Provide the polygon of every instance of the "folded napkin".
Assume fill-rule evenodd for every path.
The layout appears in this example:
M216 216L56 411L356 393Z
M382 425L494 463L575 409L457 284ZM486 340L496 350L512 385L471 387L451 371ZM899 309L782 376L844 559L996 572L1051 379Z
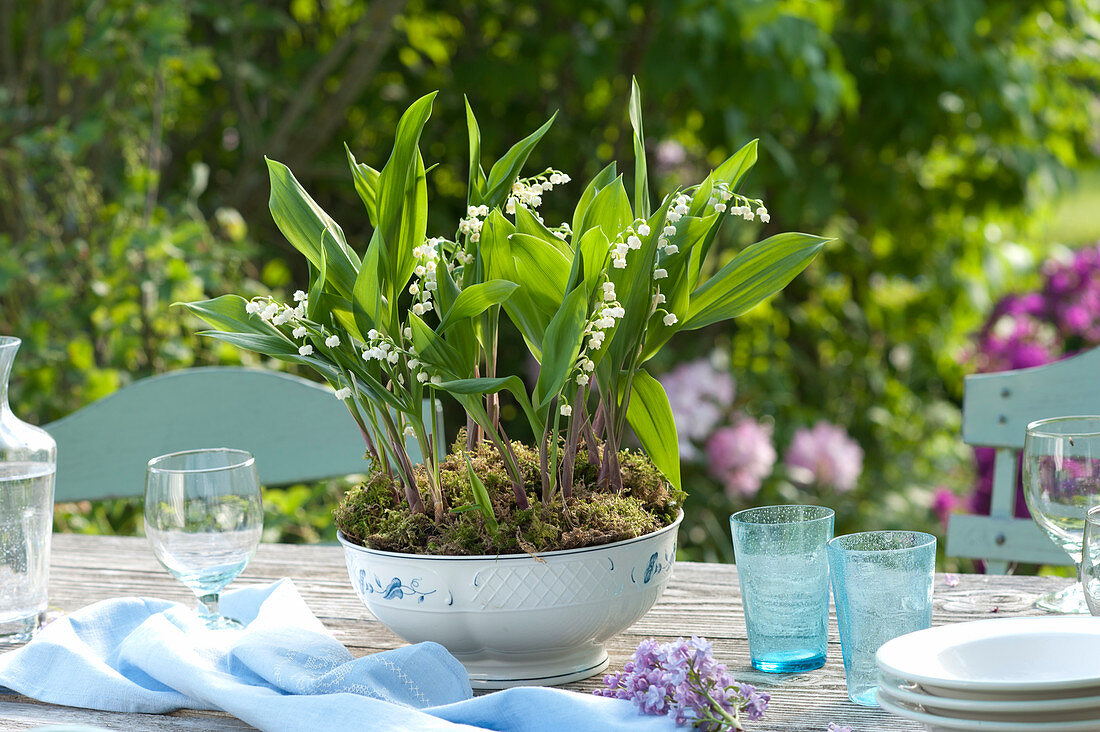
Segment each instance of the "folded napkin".
M674 724L666 718L640 716L629 702L547 688L521 687L473 698L468 677L462 665L439 644L421 643L356 659L328 633L304 603L290 579L269 586L235 590L222 596L221 611L245 624L244 630L209 631L191 608L163 600L127 598L99 602L50 623L25 647L0 655L0 687L46 702L117 712L165 713L181 708L223 710L263 730L480 730L536 732L544 730L671 730Z

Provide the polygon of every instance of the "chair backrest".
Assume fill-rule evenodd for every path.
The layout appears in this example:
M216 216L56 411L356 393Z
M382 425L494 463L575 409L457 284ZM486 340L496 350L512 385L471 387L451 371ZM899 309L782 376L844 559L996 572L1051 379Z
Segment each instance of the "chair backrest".
M170 452L207 447L234 447L252 452L263 485L282 485L366 472L365 443L345 404L326 386L291 375L271 371L230 367L203 367L144 378L45 427L59 444L55 500L64 501L138 496L143 493L145 465L150 458ZM407 445L411 459L420 461L420 453L414 439Z
M1073 563L1067 554L1053 543L1030 519L1015 519L1018 454L1023 446L1027 424L1034 420L1057 416L1100 414L1100 347L1054 364L1008 372L973 375L966 378L963 407L963 439L967 444L996 448L990 516L955 514L949 520L946 551L947 555L987 560L987 572L1005 573L1009 562L1064 565Z

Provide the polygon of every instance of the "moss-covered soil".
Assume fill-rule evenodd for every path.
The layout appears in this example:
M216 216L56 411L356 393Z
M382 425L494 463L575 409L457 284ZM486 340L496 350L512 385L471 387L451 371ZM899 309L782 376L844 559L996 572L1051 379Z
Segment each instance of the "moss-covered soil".
M620 453L623 481L622 493L599 488L596 465L590 464L583 446L578 455L571 499L563 503L560 493L548 504L542 504L538 451L518 443L514 447L531 506L519 511L502 461L494 448L483 443L476 451L467 453L460 439L440 466L440 481L447 510L442 524L436 524L426 468L418 465L418 482L426 508L425 514L411 514L398 484L383 474L373 474L367 482L349 491L335 513L336 524L349 540L374 549L412 554L477 555L536 553L598 545L638 537L667 526L675 520L685 496L681 490L672 487L643 454L625 450ZM467 472L467 454L475 473L485 483L499 527L491 531L481 510L453 511L474 503Z

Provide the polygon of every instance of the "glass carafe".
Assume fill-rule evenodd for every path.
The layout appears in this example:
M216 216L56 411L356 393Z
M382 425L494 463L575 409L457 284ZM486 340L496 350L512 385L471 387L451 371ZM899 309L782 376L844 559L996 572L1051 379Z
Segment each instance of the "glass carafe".
M47 608L47 592L57 443L44 430L21 421L11 411L8 398L8 383L15 357L21 341L15 337L0 336L0 645L28 641L40 624Z

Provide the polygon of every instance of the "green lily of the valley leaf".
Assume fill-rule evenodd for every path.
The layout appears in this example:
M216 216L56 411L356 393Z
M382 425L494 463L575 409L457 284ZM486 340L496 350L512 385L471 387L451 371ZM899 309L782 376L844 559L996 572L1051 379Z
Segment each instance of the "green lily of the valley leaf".
M584 279L589 292L593 291L600 277L606 269L610 246L608 239L600 228L596 227L587 231L576 243L577 255L582 259Z
M283 360L302 361L296 344L283 337L278 335L217 331L199 331L197 335L211 337L263 355L275 357Z
M236 295L224 295L210 300L186 303L173 303L184 307L211 325L221 330L237 333L246 333L268 335L278 337L278 332L274 327L264 321L256 314L251 314L246 311L247 301Z
M680 465L676 427L667 395L662 385L644 370L638 369L633 376L629 401L627 405L627 419L645 452L655 465L676 488L681 488Z
M757 160L758 139L753 139L731 156L712 172L713 180L724 182L732 191L736 191L738 185L743 177L755 164Z
M345 144L345 148L348 161L353 177L355 188L366 208L369 220L372 226L377 226L377 211L378 187L380 175L378 171L366 164L357 162L349 147Z
M521 289L530 295L532 300L548 320L557 312L565 293L571 267L571 259L552 245L542 239L519 233L510 236L509 243L515 269L515 277L510 280L519 284Z
M642 243L640 249L627 253L627 266L623 269L611 269L611 275L619 300L626 314L620 319L612 332L608 334L608 355L612 360L612 368L623 368L634 355L650 312L655 261L657 256L657 243L662 231L672 198L668 196L647 222L651 230L649 236L641 237Z
M671 337L682 328L688 313L691 294L695 284L692 278L698 272L700 253L700 242L716 224L722 215L715 213L705 218L685 217L680 221L676 234L669 238L669 242L677 246L679 251L675 254L661 258L660 265L668 274L667 278L661 281L661 290L666 300L662 310L677 315L677 323L666 325L660 312L656 312L650 319L646 330L646 338L640 364L652 358Z
M616 163L612 162L599 172L587 185L577 203L572 220L573 242L578 241L587 230L585 226L585 218L587 211L593 200L601 190L609 185L617 178Z
M451 325L460 320L480 315L492 306L505 302L519 286L514 283L504 280L491 280L486 282L472 285L458 293L453 305L446 312L440 323L438 331L444 333Z
M479 251L488 277L517 283L521 282L512 248L512 240L515 230L514 226L506 220L499 210L493 209L482 226ZM537 303L530 289L520 286L502 305L509 318L521 333L529 349L536 359L541 358L541 347L543 336L554 311L547 312L547 307Z
M290 243L317 269L321 268L322 232L330 230L332 247L326 252L328 277L335 290L350 299L359 265L358 257L348 245L341 228L308 194L285 165L267 158L271 187L269 207L275 223Z
M581 228L574 232L574 236L582 236L588 229L599 226L611 241L627 226L634 220L629 198L626 192L621 175L611 183L599 191L586 210Z
M587 291L583 285L575 288L565 297L549 325L543 343L543 357L532 400L536 410L544 417L548 406L561 390L576 362L582 344L587 317Z
M328 239L334 239L329 229L325 229L321 235L322 241L319 249L320 257L320 263L319 267L310 266L311 274L307 300L307 317L315 322L325 322L324 302L321 297L326 284L327 274L327 248L329 244Z
M383 325L383 315L388 312L388 299L383 295L379 276L380 236L376 230L365 255L356 279L351 300L354 319L359 331L364 334Z
M557 249L567 257L572 257L572 251L567 243L552 232L524 206L517 206L515 215L516 227L516 232L540 239Z
M408 319L412 332L413 342L420 360L436 368L445 370L444 376L451 380L468 378L474 368L474 364L463 359L460 353L437 334L417 315L410 313Z
M782 233L749 246L692 294L689 314L683 326L685 330L696 329L741 315L782 289L799 273L804 270L830 239L801 233Z
M471 486L471 490L476 506L481 512L491 532L496 533L499 529L499 525L494 513L488 492L484 484L474 471L468 454L465 454L466 462L468 470L467 476Z
M481 204L485 193L486 185L486 177L480 163L481 155L480 146L481 142L479 126L468 99L464 96L468 133L470 168L468 182L468 205L475 206Z
M632 86L629 104L629 117L633 133L633 142L635 158L635 199L634 210L637 217L647 219L650 215L650 199L641 104L641 93L636 78L632 78Z
M420 137L432 110L432 105L436 92L420 98L409 107L399 120L393 150L389 159L379 175L377 210L378 216L377 233L381 236L380 271L386 280L386 290L392 306L416 267L412 249L422 243L426 229L427 211L425 169L418 145Z
M518 142L499 160L491 168L486 185L487 189L482 201L492 209L503 205L507 196L533 149L549 129L556 117L556 111L542 126L522 140Z
M542 426L538 419L528 396L522 379L515 375L504 377L484 377L446 381L436 387L454 395L475 395L482 396L506 390L514 396L535 434L542 430Z
M322 292L318 295L319 305L319 312L335 318L337 323L346 329L354 337L361 341L365 341L365 331L361 331L354 317L354 306L350 301L331 292Z

